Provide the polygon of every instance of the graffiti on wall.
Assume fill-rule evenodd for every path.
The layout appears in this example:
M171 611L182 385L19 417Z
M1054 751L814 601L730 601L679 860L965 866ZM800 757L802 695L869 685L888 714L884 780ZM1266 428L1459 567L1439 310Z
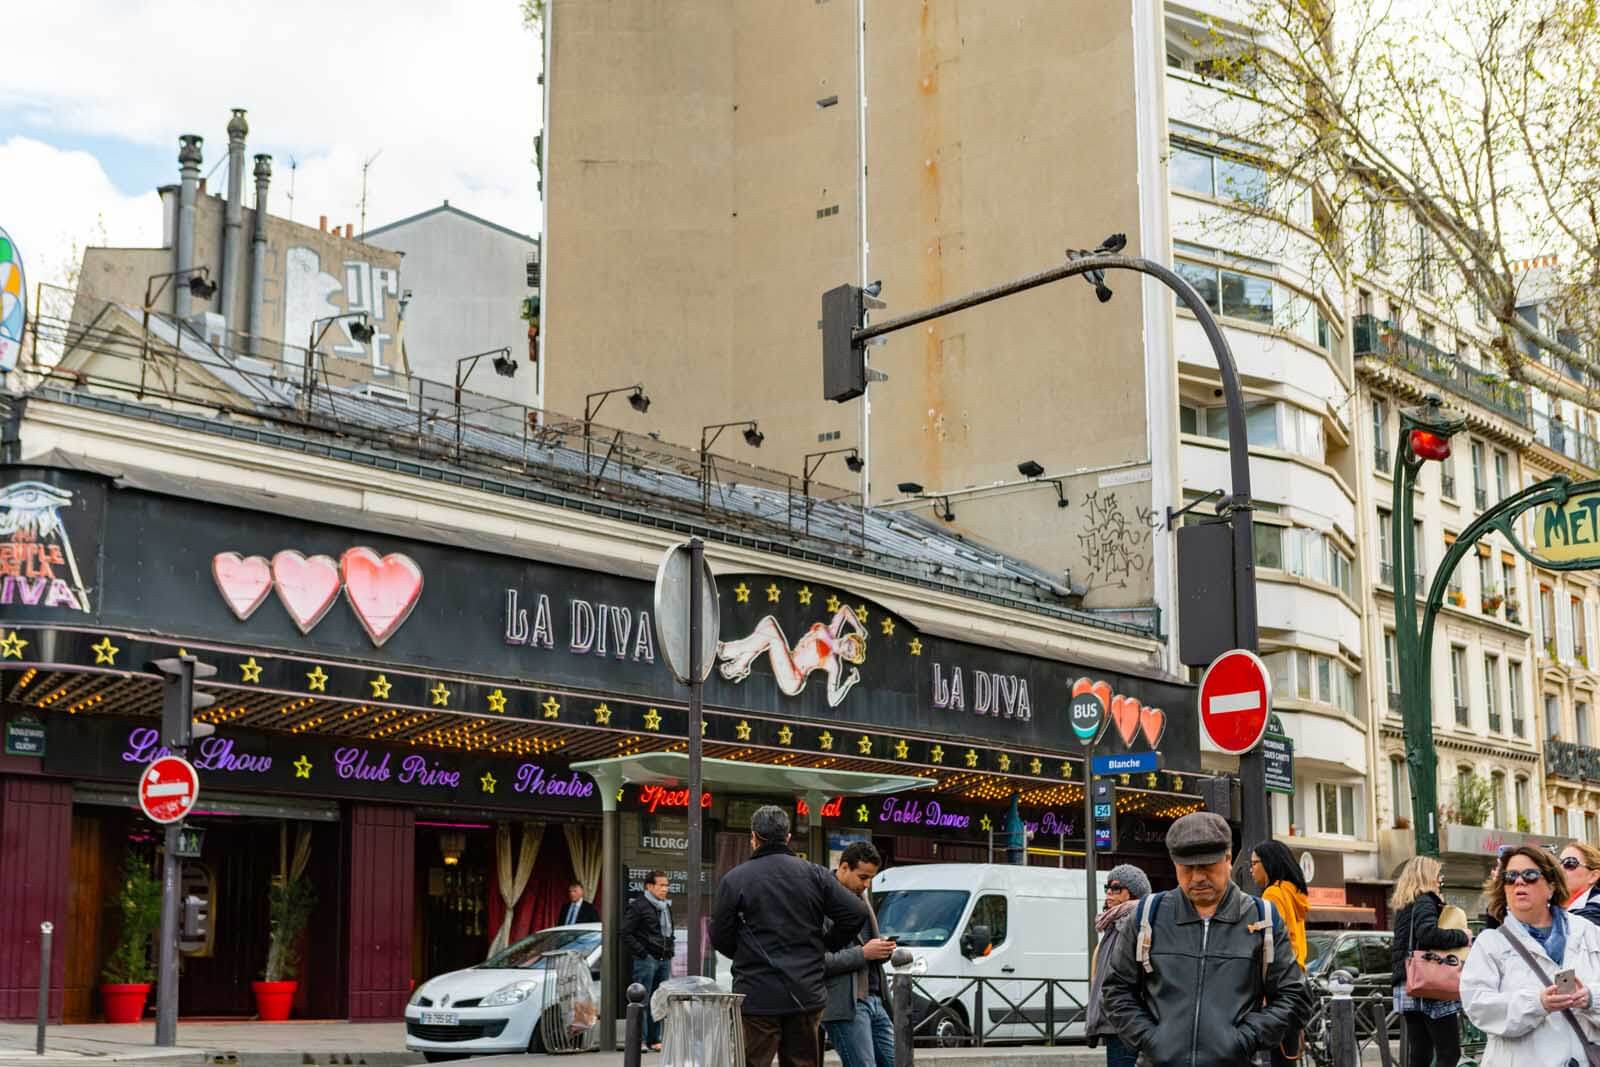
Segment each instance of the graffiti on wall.
M299 366L303 361L303 351L312 337L312 326L317 320L348 313L365 312L377 331L369 343L357 342L350 329L353 319L342 319L331 324L318 351L364 364L376 375L393 373L398 355L392 351L393 333L384 330L392 300L397 302L401 294L398 270L376 266L364 260L345 260L341 266L342 279L327 271L317 250L304 245L289 246L284 257L284 341L286 361Z
M1084 558L1090 588L1105 587L1126 588L1130 578L1143 577L1152 566L1152 532L1155 526L1153 508L1141 505L1130 510L1125 507L1116 492L1095 488L1086 493L1082 502L1080 531L1077 535Z

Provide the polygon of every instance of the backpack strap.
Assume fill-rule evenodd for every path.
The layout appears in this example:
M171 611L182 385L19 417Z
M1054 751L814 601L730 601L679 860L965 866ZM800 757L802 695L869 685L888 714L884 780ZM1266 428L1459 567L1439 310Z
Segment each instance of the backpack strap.
M1146 973L1152 972L1153 968L1150 962L1150 951L1152 940L1152 923L1161 899L1164 893L1152 893L1141 899L1138 909L1138 934L1135 953L1136 959Z
M1275 924L1275 912L1270 901L1263 896L1256 898L1259 918L1257 922L1251 923L1247 927L1250 932L1261 932L1263 940L1262 967L1262 977L1264 984L1276 955L1273 935Z

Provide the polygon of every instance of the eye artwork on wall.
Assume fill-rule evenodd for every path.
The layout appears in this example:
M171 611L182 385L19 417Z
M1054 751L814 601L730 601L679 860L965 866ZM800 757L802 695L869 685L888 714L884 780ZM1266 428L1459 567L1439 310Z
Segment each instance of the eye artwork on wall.
M271 593L275 593L301 634L308 634L326 616L341 592L374 646L380 647L402 626L419 601L423 587L423 573L415 561L400 552L382 555L363 545L346 550L337 561L326 555L307 556L295 550L281 550L271 557L245 556L229 551L217 553L212 560L212 576L225 603L240 621L248 620Z
M0 488L0 603L53 608L62 607L86 613L90 611L89 590L82 576L62 512L73 508L73 492L40 482L23 481Z
M777 619L770 614L763 616L747 636L718 643L717 654L721 676L734 684L748 679L755 664L764 657L771 669L779 690L789 697L798 696L805 688L811 673L822 671L827 681L827 699L830 706L837 707L860 680L859 666L866 661L868 633L853 608L841 604L827 623L814 622L792 647Z

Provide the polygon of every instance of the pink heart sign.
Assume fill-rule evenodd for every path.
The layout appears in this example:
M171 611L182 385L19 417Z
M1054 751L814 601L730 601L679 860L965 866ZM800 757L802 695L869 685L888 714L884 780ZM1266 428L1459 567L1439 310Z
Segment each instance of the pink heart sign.
M226 604L240 621L247 620L265 599L272 588L273 580L271 568L267 560L260 556L241 557L237 552L216 553L212 562L213 578Z
M342 556L339 563L346 599L376 647L381 646L400 628L416 605L422 591L423 575L419 566L406 555L393 553L380 557L373 549L358 546L348 549Z
M1139 719L1140 727L1152 750L1156 749L1164 733L1166 722L1166 717L1162 709L1157 708L1143 707L1140 712Z
M1139 702L1134 698L1117 695L1112 698L1110 709L1111 719L1125 746L1131 747L1139 731L1140 722Z
M283 550L273 555L271 563L273 585L279 599L302 634L308 634L327 613L337 598L341 584L338 564L330 557L322 555L307 557L295 550Z

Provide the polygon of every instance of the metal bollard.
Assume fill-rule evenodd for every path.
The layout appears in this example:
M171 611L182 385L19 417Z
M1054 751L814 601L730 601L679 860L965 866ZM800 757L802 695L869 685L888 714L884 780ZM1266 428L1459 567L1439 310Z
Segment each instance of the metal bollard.
M1380 1058L1381 1067L1393 1067L1394 1062L1389 1040L1388 1012L1386 1006L1380 1002L1374 1002L1369 1006L1373 1018L1375 1038Z
M644 1012L650 1009L645 1003L646 995L646 988L641 983L631 983L626 990L627 1001L623 1061L623 1067L639 1067L641 1061L644 1030Z
M896 969L891 978L892 1019L894 1038L894 1060L896 1067L913 1067L914 1053L914 1027L912 993L913 978L909 966L912 960L912 954L909 950L897 948L890 961Z
M1328 1045L1332 1067L1357 1067L1359 1060L1359 1050L1356 1038L1355 1023L1355 1006L1351 995L1354 988L1352 976L1346 970L1334 971L1329 981L1329 988L1332 994L1327 1007Z
M45 921L40 924L40 971L37 1016L36 1045L36 1055L42 1056L45 1052L45 1039L48 1017L53 923Z

